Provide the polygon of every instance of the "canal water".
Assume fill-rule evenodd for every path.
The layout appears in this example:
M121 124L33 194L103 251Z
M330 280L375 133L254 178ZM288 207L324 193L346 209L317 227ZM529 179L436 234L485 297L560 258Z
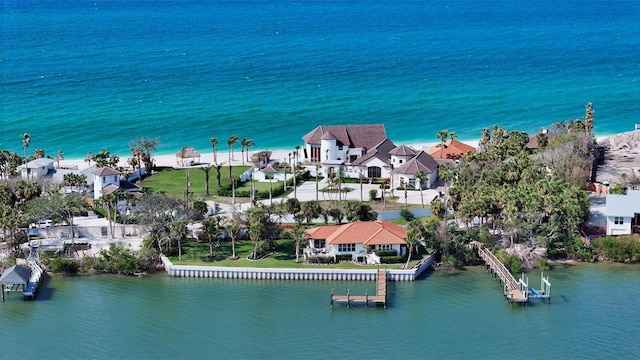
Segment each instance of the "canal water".
M375 291L375 282L323 281L279 281L196 278L172 278L165 275L142 277L103 276L51 277L36 301L25 301L15 292L0 307L0 359L27 358L67 359L108 358L119 359L246 358L287 359L316 359L359 358L374 359L495 358L637 358L640 348L637 322L640 317L640 266L605 264L558 265L548 273L552 284L552 300L550 305L534 299L525 307L504 302L500 286L481 267L457 271L430 271L418 282L389 282L389 308L330 307L329 297L332 288L338 293L364 294L364 290ZM530 285L539 288L540 274L528 273Z

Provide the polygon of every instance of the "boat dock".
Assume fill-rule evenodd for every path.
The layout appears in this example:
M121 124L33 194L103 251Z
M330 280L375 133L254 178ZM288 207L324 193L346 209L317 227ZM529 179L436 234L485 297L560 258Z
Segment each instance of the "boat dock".
M20 265L15 265L6 270L0 277L0 290L2 294L2 301L5 301L5 293L12 292L22 291L24 299L35 299L38 290L44 273L42 269L37 262L35 251L32 250L27 260L28 267Z
M504 286L503 289L505 300L511 303L521 303L528 304L529 290L528 285L522 277L517 281L505 266L483 245L478 242L473 242L472 244L478 251L479 256L484 260L487 271L489 271L493 274L494 278L498 278Z
M367 289L364 296L363 295L355 296L350 294L350 288L347 292L347 295L335 295L333 288L331 294L331 306L332 308L335 302L346 302L347 307L351 307L351 302L359 303L363 303L367 308L370 302L377 304L382 304L386 309L387 299L387 271L379 269L377 275L377 290L376 295L370 296Z

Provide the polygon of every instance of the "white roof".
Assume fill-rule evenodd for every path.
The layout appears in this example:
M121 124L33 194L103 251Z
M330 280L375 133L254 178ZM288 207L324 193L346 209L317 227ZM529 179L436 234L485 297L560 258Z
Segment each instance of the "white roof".
M640 213L640 190L628 190L626 195L619 195L609 194L606 198L606 204L605 215L610 216L633 217L635 213Z
M51 159L43 158L39 158L31 161L26 164L27 167L31 169L43 167L48 167L53 164L55 160ZM24 169L25 165L24 164L19 166L20 169Z

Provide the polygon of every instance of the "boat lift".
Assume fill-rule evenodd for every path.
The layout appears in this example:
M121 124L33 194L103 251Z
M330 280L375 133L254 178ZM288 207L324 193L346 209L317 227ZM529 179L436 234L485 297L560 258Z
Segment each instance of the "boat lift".
M530 294L530 296L535 298L546 299L547 303L551 304L550 303L551 296L551 292L550 288L551 288L548 275L545 279L544 274L542 271L541 276L541 282L540 289L539 291L534 288L529 288Z

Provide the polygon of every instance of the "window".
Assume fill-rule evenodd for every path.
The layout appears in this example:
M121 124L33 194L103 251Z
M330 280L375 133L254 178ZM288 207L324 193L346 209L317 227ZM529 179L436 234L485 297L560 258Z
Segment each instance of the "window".
M619 225L625 224L624 223L624 218L622 217L614 217L614 224Z
M339 244L338 247L338 251L341 252L355 252L355 244Z
M322 240L314 240L314 248L325 248L326 246L326 240L324 239L320 239Z
M386 245L378 245L378 250L390 250L392 249L392 245L388 245L388 244Z

